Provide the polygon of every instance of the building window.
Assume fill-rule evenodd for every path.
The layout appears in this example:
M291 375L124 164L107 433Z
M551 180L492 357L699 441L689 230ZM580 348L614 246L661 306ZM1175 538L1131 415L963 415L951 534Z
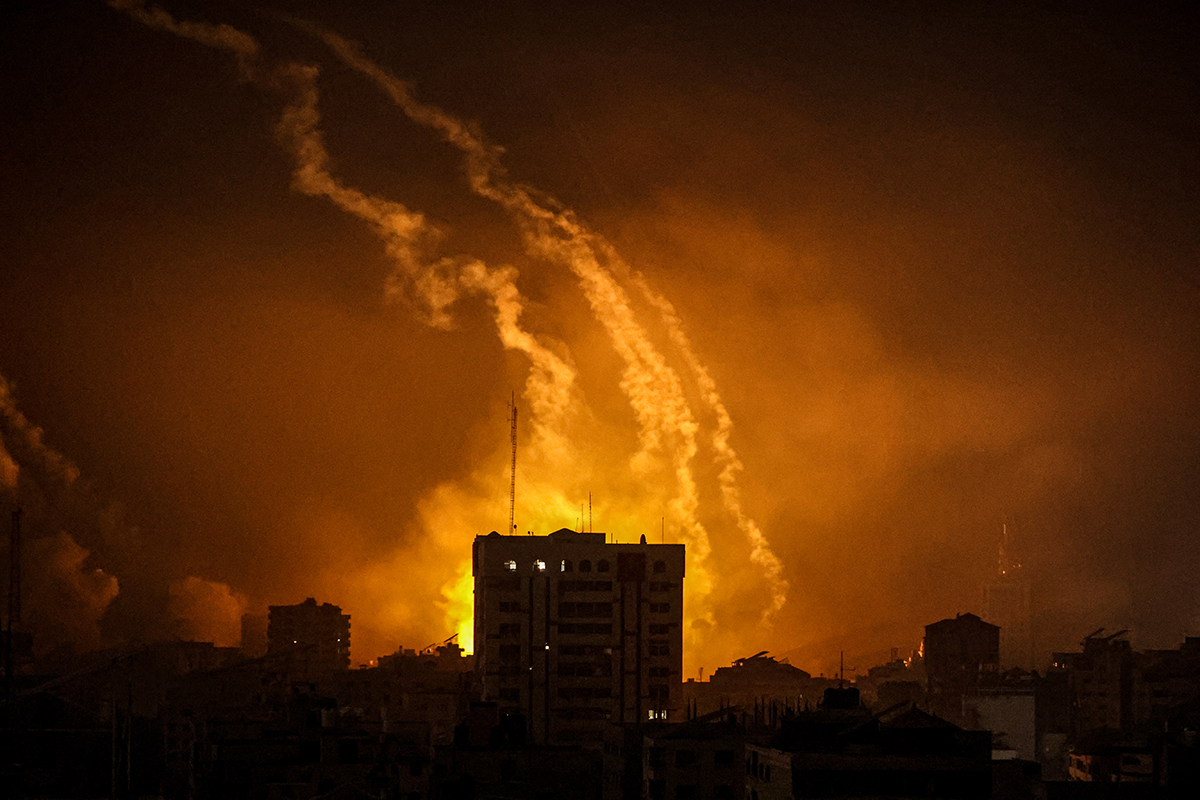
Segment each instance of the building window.
M520 623L503 623L499 625L499 638L520 638L521 628Z
M714 764L721 766L730 766L736 763L736 754L734 750L717 750L714 754Z
M610 563L606 560L600 560L597 565L597 572L610 572Z
M668 622L663 624L649 624L649 633L652 635L664 635L669 634L671 626Z
M510 560L505 562L505 567L510 571L517 571L517 564L515 560Z
M666 573L666 565L665 561L658 560L653 563L653 573Z
M649 608L651 613L670 613L670 603L650 603Z
M648 653L650 656L663 655L663 656L670 655L670 648L669 644L652 641L648 646Z
M499 611L506 613L519 613L521 610L520 603L515 601L501 601L499 604Z
M650 709L647 713L647 719L650 721L665 721L667 718L667 711L664 709Z
M696 755L694 750L690 749L680 749L675 752L675 767L687 767L696 764Z
M572 562L565 559L561 561L560 568L560 572L566 573L572 571Z
M535 560L534 565L534 570L538 572L546 572L546 562L543 560Z
M651 667L649 670L649 676L652 678L669 678L671 673L671 667Z
M592 567L591 562L587 560L582 560L579 565L579 571L582 573L589 573L592 571Z

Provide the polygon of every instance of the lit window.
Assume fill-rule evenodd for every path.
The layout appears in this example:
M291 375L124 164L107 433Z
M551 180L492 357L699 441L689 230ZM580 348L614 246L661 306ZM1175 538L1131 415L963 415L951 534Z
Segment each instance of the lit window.
M515 560L510 560L505 562L505 567L510 571L517 571L517 564Z
M560 572L572 572L572 561L563 559L561 562L560 567Z
M534 563L534 567L536 571L540 572L544 572L546 569L546 562L542 560L536 560Z

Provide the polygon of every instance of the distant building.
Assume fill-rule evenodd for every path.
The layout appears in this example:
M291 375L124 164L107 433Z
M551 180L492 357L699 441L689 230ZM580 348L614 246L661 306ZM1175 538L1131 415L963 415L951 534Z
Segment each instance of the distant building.
M350 615L342 614L340 607L327 603L318 605L312 597L295 606L269 606L267 634L267 654L294 653L299 663L311 671L347 669L350 664Z
M976 615L968 613L927 625L925 629L924 660L929 698L939 712L957 718L962 714L961 697L977 692L981 685L996 677L999 671L999 627L984 621Z
M496 701L502 714L523 716L533 744L602 743L607 722L626 723L682 719L682 617L685 546L675 544L606 544L604 533L583 533L562 529L545 536L503 536L496 532L475 538L473 550L475 656L485 701Z
M1019 668L1025 670L1033 669L1033 655L1031 595L1030 585L1022 573L1020 565L1013 562L1009 555L1008 529L1005 525L999 551L998 570L994 580L984 586L983 619L1000 627L1000 663L1004 669Z
M241 617L241 651L248 658L257 658L266 654L268 647L268 615L247 613Z

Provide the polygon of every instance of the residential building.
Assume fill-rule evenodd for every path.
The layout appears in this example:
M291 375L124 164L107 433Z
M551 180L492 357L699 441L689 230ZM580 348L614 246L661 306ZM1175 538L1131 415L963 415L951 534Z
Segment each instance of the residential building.
M475 538L473 550L475 593L474 641L477 671L482 680L483 700L497 702L502 715L522 717L533 744L587 743L600 748L606 723L631 723L682 719L682 613L685 552L682 544L606 543L606 534L561 529L545 536L503 536L496 532Z
M327 603L318 605L314 598L308 598L302 603L288 606L274 605L269 607L267 634L267 654L293 653L297 666L307 671L318 672L348 668L350 664L350 615L342 614L340 607Z

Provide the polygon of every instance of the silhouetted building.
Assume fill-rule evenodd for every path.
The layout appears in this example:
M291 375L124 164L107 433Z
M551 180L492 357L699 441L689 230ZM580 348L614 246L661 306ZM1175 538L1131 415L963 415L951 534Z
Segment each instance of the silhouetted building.
M350 615L342 614L340 607L327 603L318 605L312 597L302 603L289 606L270 606L267 633L269 654L294 653L298 664L316 671L347 669L350 663Z
M981 684L996 676L999 670L999 627L983 621L978 616L968 613L927 625L925 629L924 659L929 697L935 708L947 715L957 717L962 714L961 697L977 691Z
M1020 564L1014 562L1009 553L1008 526L1005 525L999 549L998 568L994 580L985 586L983 592L983 619L1000 627L1000 663L1004 669L1018 668L1030 671L1033 667L1033 657L1031 593L1029 582L1025 579Z
M603 742L606 722L630 723L681 718L682 628L684 545L672 544L606 544L604 533L581 533L563 529L546 536L502 536L496 532L475 538L473 553L475 588L474 640L477 670L482 679L484 701L496 701L502 714L524 716L533 743Z
M249 658L257 658L266 654L268 649L268 616L261 614L246 613L241 617L241 639L240 646L243 654Z
M850 707L857 698L848 689L828 691L821 709L799 713L786 721L771 742L772 748L791 754L792 797L924 797L991 798L993 775L989 732L968 731L906 703L875 715L859 707Z

